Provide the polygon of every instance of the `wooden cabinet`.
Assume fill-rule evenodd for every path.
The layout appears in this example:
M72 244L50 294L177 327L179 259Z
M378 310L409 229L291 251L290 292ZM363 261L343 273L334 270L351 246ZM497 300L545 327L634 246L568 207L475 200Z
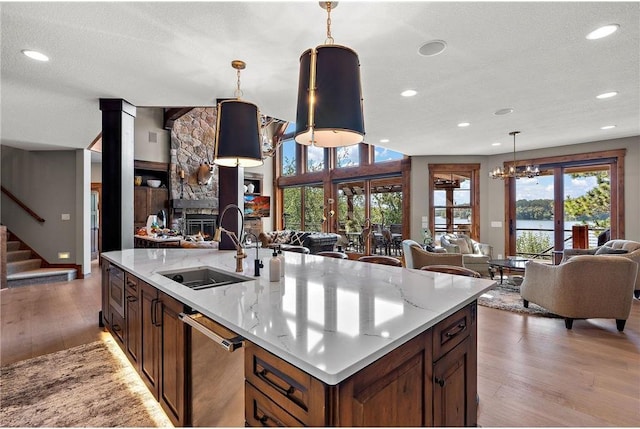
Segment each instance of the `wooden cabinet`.
M419 335L335 386L327 385L279 358L252 344L248 345L245 352L245 416L247 426L475 426L477 422L477 405L476 302L450 316L431 329Z
M111 330L115 335L118 345L124 350L124 344L126 340L125 333L125 309L124 311L125 300L124 272L118 267L111 265L108 270L108 311L109 325Z
M125 336L126 340L125 345L126 355L133 365L139 370L139 360L141 344L140 310L139 287L137 278L128 273L125 273L125 298L126 302L125 313Z
M144 382L160 403L175 426L183 426L185 422L185 394L186 390L185 375L186 336L184 324L178 319L178 314L183 311L183 305L174 299L142 281L138 281L140 288L141 306L140 331L140 363L139 370Z
M477 328L476 324L477 306L474 302L446 319L434 328L433 345L434 351L433 380L434 396L433 400L434 420L433 425L438 426L476 426L477 420Z
M156 288L140 280L139 284L141 305L140 308L140 340L139 371L143 380L156 399L159 397L160 353L161 336L161 331L157 321L157 314L158 292Z
M101 262L101 297L100 326L104 327L110 324L109 311L109 271L111 264L107 261L103 259Z
M134 160L134 175L141 178L141 186L134 186L134 227L138 228L146 226L147 216L156 214L163 208L169 216L169 184L168 163ZM152 188L147 186L147 179L161 180L161 188Z
M164 188L152 188L145 186L134 187L134 227L138 228L145 226L148 216L157 214L161 210L165 210L168 216L169 210L168 189Z

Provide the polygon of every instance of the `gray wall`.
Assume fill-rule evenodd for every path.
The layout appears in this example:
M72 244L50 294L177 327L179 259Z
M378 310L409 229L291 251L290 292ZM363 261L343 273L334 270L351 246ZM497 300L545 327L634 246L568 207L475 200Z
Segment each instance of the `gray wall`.
M170 155L169 151L170 145L170 132L163 129L163 108L153 108L137 107L134 129L134 159L139 160L168 163L170 162ZM156 142L151 141L150 137L150 133L155 135Z
M3 146L1 153L1 179L4 186L27 206L44 219L45 223L39 223L3 193L0 217L3 224L50 263L71 264L82 265L82 273L90 273L90 264L83 253L88 239L82 238L82 232L86 221L84 212L85 200L89 198L89 177L84 175L83 169L89 167L89 159L85 150L53 151L27 151ZM69 252L70 257L66 259L59 258L58 252ZM69 220L62 220L62 214L69 214ZM86 216L90 215L88 209Z
M411 237L421 242L421 217L428 214L428 163L481 163L480 180L480 241L493 245L494 255L504 254L505 228L505 215L504 211L505 193L503 180L489 179L489 170L512 159L512 153L493 156L445 156L433 157L425 156L412 158L411 192ZM625 239L640 241L640 161L640 136L625 138L601 141L536 150L517 152L517 158L524 159L576 154L618 149L626 149L625 164ZM491 221L502 221L502 228L491 227Z

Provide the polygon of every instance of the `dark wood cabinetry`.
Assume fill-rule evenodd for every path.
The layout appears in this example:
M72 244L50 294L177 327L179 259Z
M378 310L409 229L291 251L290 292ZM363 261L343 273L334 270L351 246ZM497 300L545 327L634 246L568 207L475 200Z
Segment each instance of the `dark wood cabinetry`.
M103 323L112 334L138 372L150 391L159 402L175 426L184 426L186 414L186 346L187 342L185 326L177 315L184 310L184 305L175 299L103 259L102 280L103 290Z
M140 315L140 304L138 279L127 272L125 275L125 298L126 302L125 315L125 334L126 340L125 344L126 354L133 365L139 370L139 360L141 344Z
M160 210L164 210L168 214L169 212L168 189L164 188L152 188L144 186L134 187L134 226L137 228L146 226L146 222L149 215L156 215Z
M336 386L327 385L279 358L252 344L248 345L245 354L245 413L247 426L348 426L476 426L477 407L476 302L450 316L431 329L419 335L358 372Z
M169 216L168 166L166 163L139 161L134 161L134 175L141 177L141 185L134 187L134 228L146 226L147 216L157 214L160 210L164 210ZM147 186L147 179L161 180L161 188L154 188Z

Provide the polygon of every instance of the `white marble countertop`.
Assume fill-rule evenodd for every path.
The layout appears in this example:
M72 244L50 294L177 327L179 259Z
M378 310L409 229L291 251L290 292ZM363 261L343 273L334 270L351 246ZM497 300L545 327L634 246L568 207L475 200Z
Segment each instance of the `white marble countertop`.
M194 291L159 274L171 270L202 266L209 266L235 273L235 250L161 249L135 249L102 253L105 258L180 301L225 326L245 338L330 385L337 384L471 302L495 285L494 281L317 256L285 252L285 277L279 282L269 282L269 249L259 249L265 267L259 277L254 277L255 249L247 249L248 257L244 259L244 276L251 277L249 281L226 286Z

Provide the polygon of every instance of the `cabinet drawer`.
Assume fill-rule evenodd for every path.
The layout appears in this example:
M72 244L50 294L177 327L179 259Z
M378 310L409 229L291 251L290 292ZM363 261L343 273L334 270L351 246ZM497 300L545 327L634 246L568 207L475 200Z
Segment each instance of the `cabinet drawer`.
M128 296L132 296L139 297L138 292L139 288L138 283L138 279L134 276L128 273L125 274L125 279L126 293Z
M112 307L110 307L110 319L111 323L110 330L115 336L120 347L124 350L124 331L125 327L124 323L124 319L119 312Z
M300 427L304 425L292 416L249 383L245 381L245 413L246 425L252 427L268 426L291 427Z
M451 350L469 336L471 329L475 329L475 317L472 318L472 306L475 310L475 302L448 317L434 327L433 342L433 357L434 361L438 359Z
M245 379L274 402L305 425L316 426L325 426L324 405L325 389L324 384L310 375L247 341L245 353ZM313 400L321 402L314 403Z

